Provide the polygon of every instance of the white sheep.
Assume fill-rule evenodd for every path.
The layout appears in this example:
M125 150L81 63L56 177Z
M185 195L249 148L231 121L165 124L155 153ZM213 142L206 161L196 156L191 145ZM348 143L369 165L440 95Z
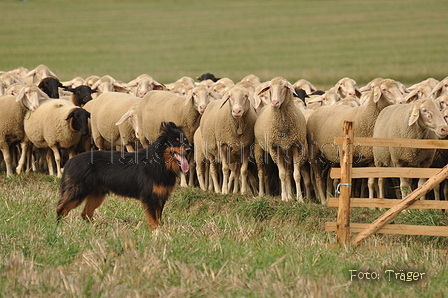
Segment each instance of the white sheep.
M6 90L8 86L1 78L0 81L0 96L2 96L6 94Z
M281 194L282 200L287 201L292 199L292 195L291 172L290 168L293 164L293 175L296 185L297 199L302 202L303 198L301 184L301 177L300 168L307 160L306 120L304 116L296 106L293 101L293 96L294 88L286 79L279 77L275 77L261 90L255 94L255 108L260 101L268 99L269 100L259 114L254 127L254 131L256 140L254 151L258 167L259 185L259 195L263 196L265 193L264 179L265 181L264 165L268 160L266 154L269 154L278 167L281 184ZM308 183L308 179L305 179L306 189L306 196L310 198L310 191ZM264 99L258 98L264 93L269 93Z
M236 171L240 172L241 182L241 193L245 194L248 190L247 183L248 167L249 163L250 149L254 142L254 125L257 117L254 109L249 100L249 91L243 87L235 85L226 92L221 100L211 102L204 113L200 124L203 143L201 145L204 155L210 163L210 174L213 181L215 192L221 192L226 195L229 190L230 164L236 162L235 167ZM222 181L222 187L219 185L217 167L218 163L221 163L223 180ZM196 165L200 165L202 161L198 160Z
M24 123L24 130L26 135L26 139L30 141L36 148L51 149L53 153L57 168L57 177L62 177L60 148L68 149L69 159L75 155L75 148L81 139L81 135L86 135L89 133L88 126L88 121L89 113L85 110L74 105L69 101L62 99L53 99L43 103L29 118L25 118ZM22 155L17 168L19 173L23 168L25 158L26 148L22 147ZM47 159L50 175L54 175L51 156L47 154Z
M17 83L23 85L25 85L25 82L19 77L11 73L4 73L0 75L0 79L8 86L10 86Z
M20 67L16 68L12 70L8 71L8 73L14 74L16 76L20 78L22 78L30 71L27 68L23 67Z
M317 91L317 88L311 83L307 80L303 79L299 79L292 85L295 91L296 90L303 90L309 95Z
M101 151L106 149L106 145L110 143L111 149L115 146L117 147L125 146L128 152L133 152L137 148L134 148L137 141L133 127L132 122L124 121L117 124L125 113L134 105L140 102L141 98L126 93L118 92L107 92L102 94L95 99L88 102L84 105L84 108L91 113L91 124L92 138L95 144Z
M396 138L419 139L434 139L443 138L448 135L448 126L441 112L437 103L431 99L428 98L415 101L407 105L392 105L382 110L376 121L373 133L373 138ZM429 167L432 163L436 149L426 149L395 147L373 147L375 165L379 167L415 167L422 168ZM411 190L411 178L400 178L400 186L403 199ZM384 198L384 179L379 177L379 196ZM422 179L418 183L422 185Z
M43 92L35 85L24 85L17 96L7 95L0 97L0 149L2 152L4 160L6 164L6 170L7 176L13 175L12 164L10 150L11 145L18 142L22 142L25 134L24 132L23 123L25 117L29 117L30 111L35 111L38 109L40 102L45 99L49 99L48 95Z
M126 87L119 83L112 77L108 75L105 75L96 81L91 88L93 90L98 91L97 96L98 96L106 92L111 92L115 91L122 92L128 92L128 90Z
M136 123L134 127L136 133L141 143L145 147L150 142L155 141L159 135L159 131L160 123L165 121L174 122L177 126L182 126L186 135L188 140L192 143L194 134L199 125L201 116L204 111L211 100L219 99L221 96L213 92L203 85L196 85L186 96L182 96L166 91L151 91L147 93L139 104L130 108L120 121L125 121L127 117L137 116ZM181 186L187 186L185 175L181 174ZM189 185L193 185L193 174L190 173Z
M396 81L387 78L376 85L370 93L370 97L366 104L358 107L350 107L342 105L336 105L320 107L309 117L307 124L308 143L310 147L310 158L312 179L315 184L316 195L322 204L326 203L326 198L322 172L324 164L339 164L339 148L333 145L334 137L342 135L342 129L344 121L354 121L354 135L357 137L371 137L373 134L373 129L375 121L382 109L398 101L404 103L404 98ZM354 163L361 164L373 164L373 155L372 148L363 146L356 149L356 156L354 156ZM370 180L369 187L369 197L373 197L373 193L374 181Z
M129 91L129 95L130 94L136 97L144 97L148 91L153 90L168 90L164 85L156 81L150 76L146 74L142 74L135 79L131 81L124 85Z
M348 96L354 97L358 97L358 99L361 95L361 92L357 86L356 81L350 78L346 77L340 79L334 86L341 98L344 98Z
M158 124L164 121L171 121L176 123L176 125L182 126L187 137L191 141L195 132L199 125L200 118L210 101L221 98L221 96L213 92L203 85L197 85L185 96L181 96L165 91L151 91L147 93L141 102L138 108L138 123L139 139L144 146L150 142L155 141L159 134Z
M56 78L58 78L58 76L45 65L41 64L36 67L23 76L23 80L24 79L26 83L36 83L47 77L52 76Z
M414 101L414 100L422 98L430 98L432 93L433 88L435 87L434 82L435 84L434 79L428 79L426 80L407 88L411 91L405 96L405 100L408 102Z

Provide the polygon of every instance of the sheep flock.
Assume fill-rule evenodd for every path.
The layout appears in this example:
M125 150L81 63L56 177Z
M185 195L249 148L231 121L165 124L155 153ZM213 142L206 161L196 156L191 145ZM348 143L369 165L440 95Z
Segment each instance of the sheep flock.
M174 82L161 83L145 73L127 83L109 76L76 77L63 82L44 64L30 70L24 67L0 72L0 169L7 176L17 175L25 171L41 171L60 177L66 160L83 151L108 150L135 152L156 140L161 121L171 121L183 127L187 138L195 151L190 157L190 172L181 175L180 187L193 187L224 194L231 192L255 196L280 196L282 200L312 201L325 204L328 196L334 195L338 182L329 178L329 168L339 165L341 148L333 143L334 138L342 135L342 125L345 120L354 121L354 137L379 137L421 139L442 139L448 136L448 77L440 81L432 78L408 86L389 78L374 78L367 85L358 87L355 80L348 77L342 78L327 90L320 90L304 78L292 83L279 76L263 83L256 75L250 74L238 81L227 78L217 78L209 72L195 78L183 77ZM355 166L420 167L440 167L448 164L448 150L376 147L358 147L353 157ZM356 179L353 191L357 197L401 198L423 181L405 179ZM446 191L434 193L434 199L447 198ZM396 191L398 185L402 191Z

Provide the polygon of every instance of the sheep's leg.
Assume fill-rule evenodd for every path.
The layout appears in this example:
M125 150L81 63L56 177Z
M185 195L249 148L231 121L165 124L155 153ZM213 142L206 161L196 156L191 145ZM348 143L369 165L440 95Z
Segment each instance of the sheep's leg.
M227 146L222 146L221 148L221 152L222 172L223 176L222 189L222 194L227 194L228 192L228 188L229 174L230 170L228 157L227 154L228 153Z
M287 172L285 167L283 155L280 149L281 148L278 148L276 154L275 153L273 157L271 154L273 160L277 161L277 165L279 172L279 176L281 184L281 193L282 201L289 201L291 200L290 191L288 191L287 178Z
M220 193L221 191L219 190L221 190L218 179L217 167L218 165L215 159L214 161L213 158L209 158L210 162L210 175L212 179L214 190L216 193Z
M368 184L369 198L374 198L375 196L374 197L375 189L375 178L371 177L369 178L368 179Z
M206 189L204 173L205 162L203 161L199 161L199 159L196 163L196 171L199 184L200 188L205 191Z
M57 169L57 177L60 178L62 177L61 164L61 158L59 150L57 146L51 146L51 150L53 151L55 161Z
M243 162L241 165L240 171L241 183L241 192L242 194L246 194L248 191L248 176L249 156L249 150L244 150L243 159L244 157ZM237 182L239 182L239 179L237 179Z
M194 165L194 160L192 160L191 159L190 164L189 178L188 185L190 187L194 187L194 177L196 174L196 167Z
M303 197L301 186L301 166L302 158L299 151L297 147L292 147L292 153L294 172L293 170L293 175L296 187L296 197L299 202L304 202Z
M183 187L187 187L186 176L187 175L183 172L181 172L180 175L180 186Z
M308 167L309 166L305 163L300 166L300 172L302 181L303 180L305 188L305 198L309 201L312 196L312 192L311 194L312 186L310 174Z
M17 174L21 174L23 170L23 168L26 162L26 157L28 153L28 142L24 141L20 143L21 149L21 155L16 168L16 172Z
M253 147L253 152L257 167L258 181L258 195L261 197L265 195L266 194L265 189L266 176L265 175L265 168L267 161L265 161L262 157L267 155L267 152L266 152L262 149L260 145L258 145Z
M378 178L379 197L380 198L385 198L385 178Z
M420 187L429 179L425 178L420 178L418 181L418 187ZM421 197L420 200L426 200L426 195L425 195ZM439 184L438 186L440 186Z
M230 176L231 178L229 179L233 179L233 193L238 193L239 189L239 178L241 174L241 165L236 162L234 163L233 163L231 172ZM229 190L231 187L231 183L229 180Z
M412 189L411 182L412 182L412 178L408 178L400 177L400 186L402 198L403 200L410 192L411 194Z
M11 157L9 148L8 144L3 144L2 148L0 149L2 152L4 161L5 161L6 166L6 170L7 176L12 176L13 174L11 161Z
M51 152L49 148L47 151L46 149L46 159L49 172L50 175L54 175L55 174L54 171L52 153L51 155L52 151Z
M322 175L322 171L320 171L320 166L315 162L317 161L313 161L311 164L311 170L313 178L313 180L315 183L315 189L316 195L321 203L321 204L325 204L327 200L325 194L324 183Z

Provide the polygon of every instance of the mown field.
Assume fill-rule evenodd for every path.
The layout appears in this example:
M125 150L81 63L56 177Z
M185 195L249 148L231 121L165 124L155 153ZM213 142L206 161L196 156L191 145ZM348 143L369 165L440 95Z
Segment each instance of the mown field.
M57 227L55 219L55 206L58 199L58 179L40 173L8 178L0 172L0 297L447 297L447 239L440 237L375 235L358 248L334 248L335 233L324 232L324 222L336 220L336 210L316 203L283 202L277 197L255 197L236 195L219 195L194 189L177 189L167 204L160 229L152 232L148 229L142 209L137 201L110 196L98 210L94 223L83 222L77 208ZM29 1L0 1L0 70L6 71L22 65L30 69L44 63L63 80L81 76L109 74L119 80L128 81L143 73L148 73L160 82L169 83L185 75L193 77L209 71L220 77L231 77L235 82L251 72L266 81L275 76L282 76L293 82L301 77L307 79L323 90L345 76L355 79L360 86L377 76L394 78L408 85L430 77L442 79L448 75L448 36L446 17L447 1L152 1ZM430 225L447 225L448 216L438 210L409 210L395 219L394 223ZM351 213L353 222L371 222L385 210L358 208ZM417 272L423 279L416 281L400 281L406 272ZM358 278L359 272L378 277L368 280Z

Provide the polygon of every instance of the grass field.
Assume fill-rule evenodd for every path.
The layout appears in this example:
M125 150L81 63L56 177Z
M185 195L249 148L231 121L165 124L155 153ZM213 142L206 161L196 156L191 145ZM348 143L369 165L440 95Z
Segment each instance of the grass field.
M0 297L447 297L447 238L438 237L373 235L360 248L334 248L335 234L323 231L324 222L336 220L336 209L312 203L283 202L277 197L256 198L247 196L219 195L194 189L177 189L165 208L161 228L154 233L149 231L139 202L112 196L99 208L94 223L86 223L79 218L80 210L75 208L59 227L55 223L55 207L59 180L42 174L28 174L7 179L2 171L0 178ZM408 85L430 77L442 79L448 75L448 35L446 14L448 1L181 1L68 1L64 0L20 1L0 0L0 70L6 71L22 65L30 69L44 63L64 81L79 76L110 74L121 81L128 81L143 73L148 73L160 82L169 83L185 75L193 77L209 71L220 77L229 77L236 81L252 73L267 81L275 76L282 76L293 82L300 78L308 79L319 88L326 88L345 76L353 77L360 85L377 76L394 78ZM447 225L448 215L431 210L412 210L399 215L393 223L432 225ZM371 222L385 210L358 208L351 213L353 222ZM416 281L401 281L402 273L417 272L423 279Z
M184 76L194 77L209 71L220 77L229 77L236 81L252 72L262 80L268 80L276 76L283 76L292 82L304 77L322 89L332 85L345 75L351 77L361 85L378 76L394 78L408 85L430 77L441 79L447 76L448 63L446 56L448 45L448 33L445 13L448 6L447 0L418 1L173 1L31 1L1 1L0 35L3 41L0 50L0 69L5 71L21 66L31 69L42 63L48 66L64 81L76 76L109 75L126 82L145 72L165 84Z
M325 221L335 221L336 209L311 203L281 202L279 198L259 198L231 195L224 196L193 189L178 189L169 201L165 210L161 229L150 233L138 201L110 196L98 210L95 222L89 223L81 221L79 208L72 211L60 226L56 226L55 205L58 199L57 193L58 179L41 174L27 174L1 181L0 208L1 227L0 232L0 294L5 297L324 297L445 297L448 274L446 246L446 239L439 237L375 235L359 248L340 249L328 245L335 242L335 234L322 231ZM440 212L413 210L398 217L394 223L445 225L448 217ZM354 221L372 222L382 210L364 209L355 211L352 215ZM394 275L414 271L424 277L416 281L402 281ZM360 272L373 274L377 280L359 280Z

